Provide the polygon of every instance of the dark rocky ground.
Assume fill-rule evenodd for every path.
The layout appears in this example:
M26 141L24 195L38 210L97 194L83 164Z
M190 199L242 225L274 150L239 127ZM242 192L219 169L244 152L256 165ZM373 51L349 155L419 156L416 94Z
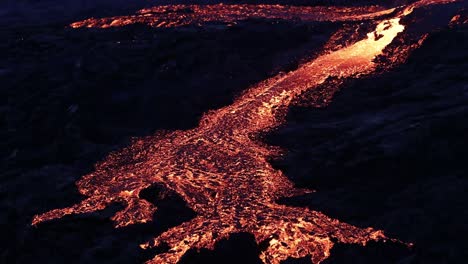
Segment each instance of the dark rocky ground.
M378 76L348 82L329 107L321 109L294 107L290 110L286 125L270 137L271 142L289 149L289 155L275 164L300 185L314 188L319 191L307 196L291 199L284 202L318 209L329 215L356 225L377 227L398 238L416 243L414 248L404 263L463 263L467 258L467 244L463 234L467 234L467 173L468 141L466 134L468 127L468 96L467 71L468 53L465 48L468 44L466 28L439 32L431 36L422 47L414 52L407 63L390 72ZM349 253L359 263L361 253Z
M314 24L262 21L247 21L230 28L214 25L208 27L158 30L138 25L108 30L73 30L64 28L65 22L53 20L45 25L2 23L0 42L0 153L1 157L0 190L0 263L141 263L156 252L139 250L139 243L193 216L176 195L162 196L148 194L148 198L160 208L155 217L155 223L115 230L107 218L119 205L98 214L68 217L33 228L28 226L34 214L69 205L80 200L74 182L110 151L126 145L131 137L149 135L160 129L185 129L195 126L202 113L229 104L237 94L250 85L282 71L293 69L303 60L309 59L339 26L330 23ZM299 185L316 189L317 193L281 202L309 207L358 226L371 226L383 229L390 235L416 245L410 250L396 244L375 243L365 247L337 246L327 263L465 263L467 258L467 214L468 106L468 26L460 25L451 27L443 26L411 55L407 63L385 73L360 80L347 81L328 108L291 107L285 125L265 138L268 143L285 147L289 154L273 163ZM189 252L182 263L258 263L258 248L249 234L239 234L220 243L214 251ZM12 21L10 16L3 16L1 22ZM304 259L290 262L307 263Z

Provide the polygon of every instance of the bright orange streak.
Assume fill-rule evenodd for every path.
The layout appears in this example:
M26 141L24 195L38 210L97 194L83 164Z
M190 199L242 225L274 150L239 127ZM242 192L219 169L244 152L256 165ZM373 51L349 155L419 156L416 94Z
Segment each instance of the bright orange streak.
M260 132L270 131L281 123L284 111L279 110L289 105L294 97L309 89L316 87L332 76L343 78L372 72L375 67L373 59L383 51L404 28L400 23L400 19L412 12L414 5L403 10L396 17L380 22L374 31L369 33L366 38L348 47L323 55L287 74L270 79L250 89L231 105L206 114L197 128L186 131L175 131L165 135L159 135L142 139L120 152L111 153L103 162L97 165L94 172L83 177L77 184L79 191L88 198L68 208L54 210L34 217L33 225L67 215L99 211L115 201L125 203L125 208L112 217L116 227L151 221L157 207L138 196L141 191L156 183L161 184L179 194L198 215L193 219L169 230L141 246L145 248L166 244L171 248L168 252L156 256L148 263L177 263L190 248L213 248L216 242L238 232L248 232L253 234L257 242L270 241L267 249L260 254L262 262L275 264L290 257L296 258L310 256L314 263L319 263L328 257L335 240L341 243L354 243L364 245L370 241L384 241L389 240L382 231L369 228L359 228L330 218L319 212L304 208L291 207L275 203L278 198L302 194L309 191L296 188L281 171L273 169L267 160L279 152L257 141L255 136Z
M135 15L103 18L91 18L86 20L73 23L70 26L74 28L85 27L91 28L92 27L101 28L116 27L139 23L162 28L183 26L191 24L199 25L211 22L221 22L225 24L233 23L250 18L265 19L287 19L285 20L299 19L305 21L350 21L370 19L392 13L396 9L383 9L377 6L363 7L306 7L275 5L231 5L217 4L215 5L178 5L158 6L148 9L143 9L139 11Z
M92 28L104 28L124 26L139 23L148 25L154 27L166 28L190 25L199 25L211 22L221 22L225 24L231 24L243 20L255 18L258 19L279 19L288 20L299 19L303 21L356 21L374 19L391 14L396 10L395 8L387 9L377 6L361 7L321 7L299 6L277 5L231 5L217 4L215 5L173 5L157 6L152 8L139 10L135 15L100 18L93 18L73 23L70 26L74 28L79 28L83 27ZM415 8L427 5L455 2L457 0L421 0L411 5L410 8L404 9L408 12Z

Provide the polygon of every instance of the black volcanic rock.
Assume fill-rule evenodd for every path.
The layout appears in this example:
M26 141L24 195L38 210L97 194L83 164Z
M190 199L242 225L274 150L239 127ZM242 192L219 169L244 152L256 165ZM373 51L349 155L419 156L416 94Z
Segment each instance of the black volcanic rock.
M207 28L154 29L139 25L107 30L91 29L72 30L64 27L71 21L94 15L119 15L144 6L147 2L136 1L135 6L121 5L123 1L83 1L90 5L81 10L77 1L63 1L55 8L52 0L31 6L31 10L15 9L20 13L0 12L0 20L3 24L0 45L0 153L1 157L0 188L0 263L142 263L160 250L143 251L137 245L169 228L191 218L193 214L175 194L154 187L145 190L144 198L160 207L154 223L115 230L108 218L121 205L115 204L101 213L67 217L36 227L29 226L34 214L69 205L81 199L74 184L81 176L91 171L94 164L110 152L127 144L131 137L149 135L158 130L188 129L195 126L204 112L229 104L245 88L280 72L293 69L302 61L312 57L339 26L331 23L309 24L249 20L230 28L213 25ZM416 244L411 250L394 243L372 243L366 247L337 245L327 263L413 263L462 263L466 260L467 178L468 81L467 25L443 27L413 53L407 63L380 75L346 82L329 107L320 109L291 107L285 125L268 136L267 142L284 147L289 152L285 158L273 163L300 186L316 189L316 193L281 201L293 205L306 206L359 226L371 226L386 230L389 235ZM263 245L256 246L250 234L237 234L218 244L214 250L189 251L182 263L260 263L257 256ZM31 1L10 1L12 6L29 5ZM51 10L64 16L46 17L42 15ZM307 259L291 260L287 263L309 263ZM371 1L352 1L357 5ZM347 5L351 1L333 1Z
M408 263L461 263L466 257L467 247L462 234L467 233L467 195L466 158L468 154L466 132L468 128L468 63L468 53L465 48L468 44L468 28L464 26L451 30L445 29L431 36L422 47L413 53L406 64L386 73L360 80L353 80L344 85L328 107L321 109L301 108L297 107L290 110L286 125L271 135L268 142L287 148L289 155L274 164L300 186L316 189L316 194L282 200L286 204L310 207L331 216L359 226L372 226L386 230L389 235L416 244L409 252ZM346 263L351 256L356 263L383 263L370 254L370 259L355 258L353 251L339 249L348 258L333 253L329 263Z
M161 209L155 218L155 223L116 230L107 218L115 208L110 208L105 212L66 218L36 227L29 226L34 214L69 205L81 199L74 182L92 169L93 165L111 151L128 144L131 137L149 135L158 130L188 129L195 126L204 112L229 104L244 89L279 72L294 69L301 61L311 57L339 26L331 23L306 24L281 22L276 23L251 20L229 28L214 26L206 28L190 27L162 30L139 25L109 30L89 29L73 30L54 23L48 26L21 26L11 27L3 33L6 41L0 43L1 50L8 51L0 53L1 85L1 122L4 139L1 143L2 166L0 195L4 198L0 207L4 238L0 262L5 263L56 263L71 262L140 263L152 256L152 251L143 251L137 245L192 216L176 197L155 201L150 193L147 198ZM239 245L235 235L232 246Z

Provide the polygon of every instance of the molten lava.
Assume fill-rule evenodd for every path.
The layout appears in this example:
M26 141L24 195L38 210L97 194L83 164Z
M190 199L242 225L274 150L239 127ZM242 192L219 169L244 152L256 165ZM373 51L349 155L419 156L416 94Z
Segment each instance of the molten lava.
M197 5L180 5L158 6L148 9L143 9L139 11L134 15L104 18L92 18L82 21L76 22L71 24L72 28L87 27L96 27L101 28L116 27L139 23L148 25L154 27L175 27L187 25L198 25L210 22L217 22L229 24L250 18L265 19L288 19L286 20L299 19L305 21L349 21L369 19L379 16L392 13L395 9L383 9L377 6L353 8L335 7L306 7L275 5L230 5L218 4L201 6Z
M167 244L170 250L154 257L149 263L177 263L189 249L213 248L216 242L238 232L247 232L253 234L257 242L268 241L268 246L259 256L264 263L278 263L290 257L297 258L309 256L314 263L319 263L329 256L335 242L365 245L370 241L389 241L382 231L371 228L360 228L344 223L313 210L282 205L275 202L282 197L289 197L309 192L295 187L284 174L270 165L267 159L280 154L279 150L265 145L257 140L258 133L272 130L282 122L284 115L283 109L291 103L292 99L307 90L318 86L330 77L344 78L372 72L376 66L373 59L382 52L405 27L400 24L400 19L417 7L442 1L421 1L404 9L376 11L376 7L365 9L330 9L330 13L317 13L316 9L275 6L234 6L219 5L203 7L191 6L184 17L174 18L182 6L166 6L141 11L128 22L109 18L77 22L71 26L96 26L103 27L128 24L141 21L156 26L167 20L168 25L180 25L217 20L228 22L247 17L277 17L289 19L301 12L302 18L321 19L328 16L330 20L350 19L357 20L393 13L393 18L381 20L374 31L369 33L366 38L347 47L320 56L289 73L269 79L251 88L231 105L205 114L198 127L187 131L176 131L138 140L129 147L111 154L103 161L96 165L95 171L85 176L77 182L78 190L87 198L80 203L67 208L53 210L34 217L33 225L67 215L93 212L104 209L113 202L122 202L126 207L111 218L117 227L149 222L158 208L139 196L141 191L155 184L161 184L180 195L197 216L191 220L170 229L141 246L145 248Z

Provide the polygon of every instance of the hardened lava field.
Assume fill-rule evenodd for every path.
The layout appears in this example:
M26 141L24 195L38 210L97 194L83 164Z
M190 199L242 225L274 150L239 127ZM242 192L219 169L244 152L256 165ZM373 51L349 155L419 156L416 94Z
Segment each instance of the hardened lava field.
M157 27L172 27L216 21L230 23L250 17L261 18L288 19L297 18L305 20L353 21L370 20L376 22L377 26L367 37L348 46L325 52L291 72L279 75L253 86L228 106L206 113L196 128L184 131L174 131L136 140L132 145L120 151L114 152L96 166L95 171L82 177L77 183L78 191L87 198L80 203L63 209L56 209L34 217L32 225L69 215L87 213L102 210L112 203L121 201L126 207L111 218L117 228L151 221L158 208L139 196L141 191L155 184L160 184L180 195L197 216L189 221L170 229L140 246L146 248L167 245L169 250L157 255L148 263L177 263L189 249L214 248L215 243L234 233L245 232L253 234L257 243L268 241L268 246L259 256L264 263L278 263L289 258L309 257L315 263L319 263L330 256L330 251L335 243L343 243L365 245L371 241L400 241L394 238L388 238L383 231L370 228L359 228L329 217L320 212L305 208L286 206L276 202L279 198L296 196L312 191L297 188L282 172L273 168L267 160L281 154L281 150L266 145L258 140L258 134L273 130L282 123L286 107L305 91L315 88L331 77L338 78L354 77L372 73L378 65L374 60L406 28L400 21L417 9L426 5L453 2L421 0L412 5L388 10L375 7L322 10L279 6L227 5L201 6L168 6L142 10L133 16L98 19L91 19L71 24L72 27L102 27L121 26L136 23L144 23Z

